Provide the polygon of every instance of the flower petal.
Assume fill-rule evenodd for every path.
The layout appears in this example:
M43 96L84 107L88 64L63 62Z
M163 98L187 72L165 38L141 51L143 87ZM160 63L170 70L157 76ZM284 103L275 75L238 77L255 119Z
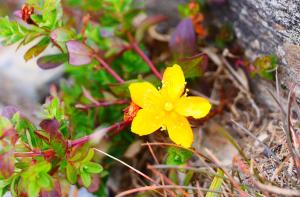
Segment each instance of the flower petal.
M200 97L193 96L187 97L184 96L179 99L178 100L176 104L176 112L183 116L190 116L197 119L205 117L209 112L211 108L211 105L207 99Z
M168 116L166 121L166 125L170 139L177 144L181 145L186 148L192 147L191 146L193 142L193 131L187 119L184 117L176 113L173 113Z
M163 96L166 96L171 99L175 99L180 97L183 94L185 86L185 79L184 74L180 66L176 64L171 67L166 68L166 69L164 73L162 83L162 87L161 91Z
M147 109L141 109L137 114L137 115L133 120L131 127L132 132L137 134L140 135L146 135L150 134L159 129L162 125L162 124L164 117L164 112L162 111Z
M150 108L157 107L161 106L161 96L157 89L150 83L148 82L139 82L137 83L133 83L129 85L129 88L131 96L132 101L139 106L143 108Z

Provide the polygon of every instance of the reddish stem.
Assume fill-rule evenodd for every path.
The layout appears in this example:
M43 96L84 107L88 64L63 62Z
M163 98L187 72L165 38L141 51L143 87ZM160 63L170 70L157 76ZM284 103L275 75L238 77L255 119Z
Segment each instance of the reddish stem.
M94 58L106 69L108 73L109 73L120 83L124 83L125 81L111 68L101 57L96 54L94 54Z
M15 152L14 155L16 157L30 157L43 156L43 153L41 152Z
M125 127L129 125L129 122L124 121L122 122L116 123L112 125L109 127L105 128L105 130L99 130L99 131L75 140L71 141L69 141L68 145L68 149L84 144L88 142L93 139L97 138L98 136L104 132L108 132L110 131L117 130L117 131L121 130ZM48 149L48 150L36 152L15 152L14 155L16 157L28 157L45 156L50 156L54 154L54 150L50 149Z
M127 126L129 122L122 121L124 122L116 123L114 124L109 127L105 128L105 130L100 130L97 132L93 133L88 136L84 136L84 137L74 140L70 143L70 146L71 148L75 146L84 144L93 139L96 139L99 135L100 134L104 132L108 132L113 130L117 130L118 131L122 129Z
M75 107L78 108L86 110L86 109L98 107L105 107L113 105L118 105L127 104L130 102L127 100L118 100L114 101L108 101L100 102L88 105L77 104Z
M130 42L133 49L147 64L155 76L161 80L162 78L161 74L157 69L153 63L148 57L142 50L139 46L137 42L135 40L133 36L129 33L128 32L128 37Z

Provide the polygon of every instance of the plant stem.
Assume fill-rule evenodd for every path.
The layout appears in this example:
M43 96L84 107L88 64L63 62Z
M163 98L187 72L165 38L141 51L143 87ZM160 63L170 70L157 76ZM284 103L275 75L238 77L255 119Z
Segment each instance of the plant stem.
M110 127L104 128L96 132L78 139L72 141L68 141L68 147L66 148L70 149L70 148L84 144L92 140L96 140L105 133L114 130L120 130L129 125L129 122L128 122L122 121L124 122L119 122L112 125ZM47 156L55 154L54 150L52 149L47 149L49 150L34 152L14 152L14 156L17 157L30 157L43 156Z
M155 76L161 80L162 78L161 74L160 73L157 69L153 63L148 57L142 50L139 46L137 42L135 40L133 36L129 33L127 34L133 50L145 61Z
M103 69L106 69L108 73L109 73L120 83L124 83L125 81L110 67L101 57L96 54L94 54L94 58L105 68Z
M127 126L128 124L128 122L122 121L124 122L116 123L114 124L109 127L102 129L98 131L87 136L85 136L81 138L71 141L70 146L69 148L86 143L91 140L96 140L100 137L98 136L102 136L102 134L113 130L120 130Z
M74 107L85 110L91 108L101 107L105 107L113 105L118 105L127 104L131 101L125 100L117 100L113 101L109 101L99 102L93 104L87 105L78 104Z

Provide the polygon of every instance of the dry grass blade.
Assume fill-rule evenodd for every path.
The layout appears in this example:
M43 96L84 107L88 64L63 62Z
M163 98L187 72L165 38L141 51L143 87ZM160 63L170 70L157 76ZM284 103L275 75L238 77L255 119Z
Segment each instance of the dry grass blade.
M117 197L121 197L131 195L135 193L143 192L147 191L151 191L161 189L172 189L176 190L180 189L193 190L197 191L200 190L204 192L211 192L220 194L222 193L218 191L214 191L207 189L198 187L186 186L176 186L172 185L158 186L152 185L154 186L147 186L133 189L125 191L115 196Z
M288 147L294 161L297 173L298 179L300 179L300 174L299 163L300 165L299 157L295 151L294 151L292 143L293 140L292 137L293 136L295 135L292 127L291 120L291 113L292 103L296 96L295 97L295 92L296 88L299 84L297 83L293 85L289 93L288 100L288 110L287 119L287 123L286 127L287 127L286 133L287 137L287 141Z
M95 148L94 149L94 150L100 153L105 155L110 158L116 161L117 161L122 164L129 168L138 174L142 176L148 180L153 183L156 183L154 179L151 178L142 172L136 169L128 164L117 158L99 149Z
M226 169L222 168L220 162L211 151L206 148L204 148L204 150L207 154L208 155L211 157L212 161L218 165L220 169L224 170L223 171L226 175L234 187L239 193L239 194L241 197L245 197L249 195L248 194L242 190L239 184L230 174Z
M277 163L278 164L280 162L279 159L269 147L260 140L247 129L235 121L234 120L230 120L243 131L249 135L251 137L265 148L269 154L273 156Z
M208 176L209 177L218 177L222 178L227 179L226 177L222 176L220 176L216 173L214 173L208 172L207 168L204 167L200 168L184 166L170 165L153 165L154 168L159 169L170 169L187 170L192 171L194 172L203 174Z

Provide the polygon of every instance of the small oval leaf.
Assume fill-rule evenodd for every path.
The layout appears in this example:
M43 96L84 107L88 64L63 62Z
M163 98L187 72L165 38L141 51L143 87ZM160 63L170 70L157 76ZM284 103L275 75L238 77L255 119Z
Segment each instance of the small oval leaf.
M67 179L71 184L75 184L77 181L77 174L76 170L72 165L68 163L66 167L66 171Z
M88 173L82 172L81 171L80 175L83 185L87 188L90 186L91 182L91 177Z
M88 162L84 164L84 168L87 173L94 174L99 173L103 171L103 168L100 164L92 162Z
M26 61L27 61L33 58L38 56L39 55L46 49L50 42L50 39L48 37L44 37L40 42L29 49L24 55L25 62Z
M68 58L68 55L66 54L55 54L53 55L49 55L41 57L37 60L37 63L40 68L43 69L47 70L48 69L52 69L57 67L61 65L66 62L67 62Z

